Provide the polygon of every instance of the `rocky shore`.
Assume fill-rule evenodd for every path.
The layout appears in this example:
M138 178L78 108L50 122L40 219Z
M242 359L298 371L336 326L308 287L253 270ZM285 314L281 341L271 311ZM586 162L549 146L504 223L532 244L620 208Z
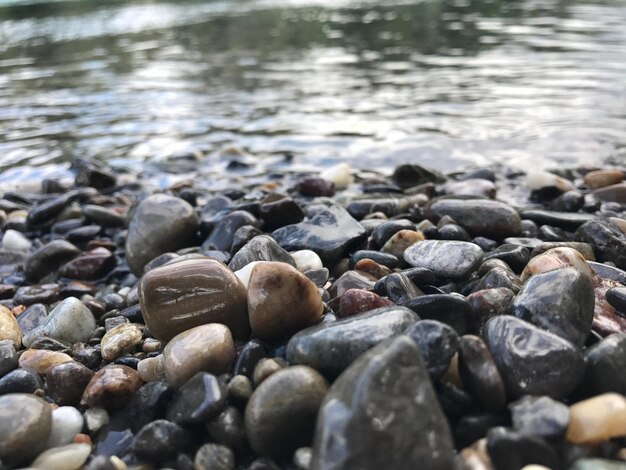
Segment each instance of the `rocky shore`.
M624 169L580 168L555 173L523 173L482 168L445 175L413 164L399 165L390 176L356 170L342 164L314 173L267 174L265 181L248 179L212 192L199 181L182 181L157 192L138 175L117 175L105 165L77 160L74 181L44 180L37 192L5 192L0 201L0 468L119 470L168 468L181 470L300 469L616 470L626 468L626 188Z

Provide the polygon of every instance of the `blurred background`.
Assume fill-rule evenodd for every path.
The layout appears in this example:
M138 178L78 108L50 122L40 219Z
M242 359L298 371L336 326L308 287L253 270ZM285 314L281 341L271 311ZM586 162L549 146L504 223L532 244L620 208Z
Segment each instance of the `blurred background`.
M356 167L385 169L408 160L444 170L475 164L504 163L522 168L626 161L626 0L424 0L358 1L342 0L98 1L92 0L50 1L0 0L0 172L0 183L63 173L72 157L103 159L120 168L169 170L165 162L187 157L200 158L204 165L218 165L223 148L237 147L260 161L287 154L301 167L318 167L344 159Z

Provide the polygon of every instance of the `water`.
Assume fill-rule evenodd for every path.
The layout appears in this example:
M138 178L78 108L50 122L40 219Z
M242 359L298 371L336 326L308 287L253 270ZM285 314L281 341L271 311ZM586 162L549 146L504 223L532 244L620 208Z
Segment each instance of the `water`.
M0 184L64 172L73 156L104 159L119 167L161 168L170 156L200 155L203 162L219 162L223 148L238 147L264 163L289 153L300 166L317 167L345 159L358 167L387 169L400 162L412 161L446 170L465 165L503 163L522 168L626 161L626 0L590 1L443 0L405 1L292 0L172 1L52 1L40 3L0 0L0 172Z

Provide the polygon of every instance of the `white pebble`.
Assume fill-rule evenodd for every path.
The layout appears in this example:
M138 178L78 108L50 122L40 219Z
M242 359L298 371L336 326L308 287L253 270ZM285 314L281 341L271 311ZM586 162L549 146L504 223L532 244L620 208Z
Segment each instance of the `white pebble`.
M526 185L531 191L549 187L557 187L560 191L565 192L575 189L574 185L569 181L552 173L539 171L537 172L529 172L526 176Z
M323 264L320 258L314 251L310 250L298 250L300 251L291 252L290 254L293 258L296 264L296 268L301 272L305 272L311 270L319 269L323 268Z
M47 450L41 454L37 458L31 465L31 468L43 470L77 470L84 465L91 451L91 445L84 443L72 444Z
M83 415L75 408L70 406L63 406L52 411L52 424L51 431L46 444L45 448L48 449L65 445L71 443L76 435L82 431L84 423Z
M105 409L101 408L90 408L85 411L84 416L85 420L87 429L93 434L109 423L109 414Z
M5 250L14 251L27 251L31 248L32 244L30 240L21 233L15 230L9 229L5 231L2 240L2 245Z
M248 264L234 273L240 280L244 285L247 289L252 269L258 264L264 261L253 261Z
M349 165L345 163L341 163L333 166L321 172L319 176L324 179L328 181L333 183L337 189L345 189L352 183L353 179L350 173L350 169Z

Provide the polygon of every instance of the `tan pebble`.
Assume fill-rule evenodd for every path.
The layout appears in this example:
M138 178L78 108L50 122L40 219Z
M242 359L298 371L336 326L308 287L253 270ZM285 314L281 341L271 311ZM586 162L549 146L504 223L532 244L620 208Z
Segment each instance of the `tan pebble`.
M249 399L252 393L252 385L250 381L247 376L241 375L235 375L231 380L228 385L228 392L231 397L235 399L240 401L245 402Z
M567 441L574 444L593 444L626 435L626 397L616 393L607 393L576 403L570 407L570 420L566 435Z
M163 352L165 377L170 385L179 386L183 384L198 372L203 371L218 375L229 371L236 356L235 348L230 330L226 326L216 323L201 325L181 333L170 340Z
M251 273L248 288L248 309L250 324L253 335L264 341L273 341L290 336L298 331L321 321L324 308L319 291L313 282L293 267L285 263L275 262L264 262L255 266Z
M393 272L387 267L379 264L368 258L359 260L355 265L353 269L367 273L373 276L374 278L379 279Z
M264 358L259 361L254 368L253 377L254 386L257 387L266 379L271 375L276 372L286 367L288 363L278 358Z
M142 384L142 381L138 372L129 367L121 365L108 365L96 373L87 385L83 393L81 401L81 406L94 407L102 407L106 409L119 408L124 406L128 403L128 399L137 391Z
M612 224L619 228L622 232L626 234L626 219L614 217L610 217L609 220Z
M19 326L15 317L11 311L7 307L0 305L0 341L7 339L12 341L18 349L21 345L21 335Z
M452 358L448 369L444 375L443 380L451 383L457 387L463 389L463 385L462 381L460 377L458 365L458 353L455 353Z
M460 454L460 458L462 463L463 470L492 470L493 467L487 455L479 453L479 452L469 447L462 450ZM485 457L487 459L485 462Z
M138 362L137 366L137 370L142 380L146 382L151 382L159 380L164 378L165 376L163 355L161 354L157 356L144 359Z
M107 332L103 337L101 341L101 354L103 359L109 362L126 353L132 351L134 347L140 343L142 339L142 332L138 325L130 323L125 323L116 326Z
M592 280L595 278L594 273L581 253L571 248L565 247L557 247L549 250L531 259L526 266L521 275L521 280L524 281L533 275L564 268L572 267Z
M400 230L391 237L384 245L380 251L391 254L402 260L404 252L408 247L419 241L425 240L424 234L420 231L406 230Z
M63 363L74 361L68 354L56 351L28 349L22 353L19 359L19 364L20 368L30 368L35 370L41 374L45 374L50 367Z
M584 177L585 184L591 189L595 189L619 183L624 179L624 173L620 171L616 170L595 170L587 173Z

